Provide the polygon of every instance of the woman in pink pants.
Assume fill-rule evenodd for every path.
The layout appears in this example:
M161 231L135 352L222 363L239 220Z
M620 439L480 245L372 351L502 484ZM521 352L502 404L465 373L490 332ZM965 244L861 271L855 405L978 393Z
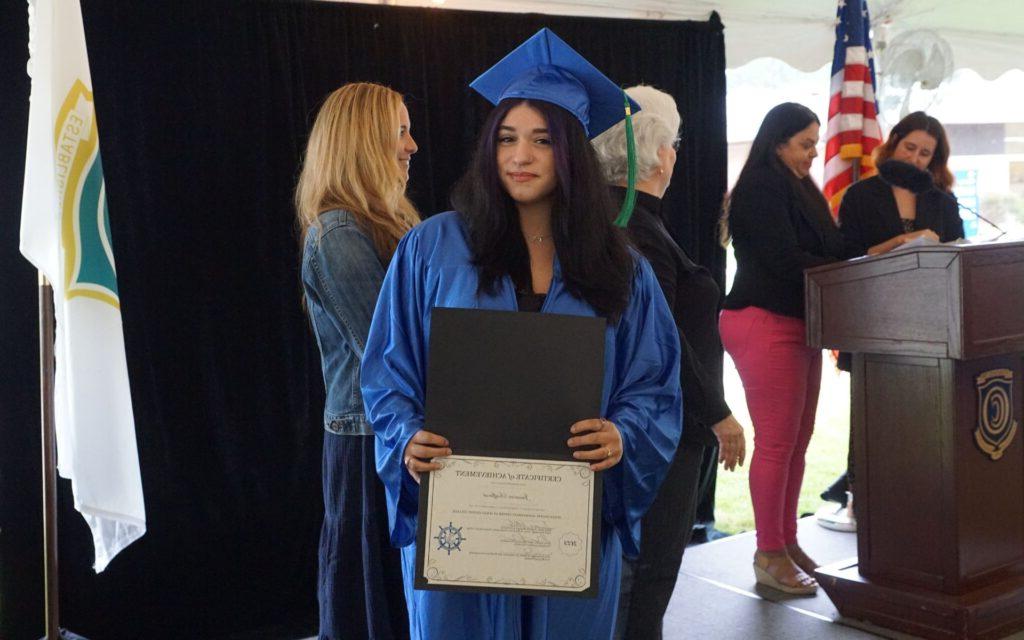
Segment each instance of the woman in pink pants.
M803 270L850 257L823 195L809 175L819 137L819 122L812 110L793 102L775 106L764 118L733 191L727 199L722 224L723 240L732 239L738 267L734 283L725 301L719 324L723 341L740 374L754 430L754 450L750 467L750 484L757 534L754 568L758 582L787 593L806 594L815 592L817 584L810 574L818 565L803 552L797 541L797 504L803 477L805 452L812 434L821 374L821 353L805 345Z

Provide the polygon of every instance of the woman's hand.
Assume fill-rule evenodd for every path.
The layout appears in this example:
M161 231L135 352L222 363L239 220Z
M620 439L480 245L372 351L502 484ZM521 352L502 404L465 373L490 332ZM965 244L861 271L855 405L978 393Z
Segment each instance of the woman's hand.
M735 470L736 466L742 466L745 459L745 438L742 425L731 414L711 427L719 443L719 462L723 464L724 468L729 471Z
M568 446L572 448L587 446L595 447L591 449L573 451L573 458L584 461L592 461L589 466L592 471L602 471L612 467L622 459L623 451L623 445L620 432L613 423L603 418L581 420L573 424L570 429L571 433L577 434L567 440Z
M869 248L866 253L870 256L886 253L904 244L920 237L924 237L935 242L939 241L938 235L933 231L929 229L922 230L900 234Z
M925 229L902 234L899 236L902 240L901 244L904 244L918 238L922 237L935 242L939 242L939 237L932 229Z
M448 440L440 435L424 430L420 430L410 439L403 453L404 464L410 474L416 482L420 483L420 473L442 469L441 463L429 462L432 458L452 455Z

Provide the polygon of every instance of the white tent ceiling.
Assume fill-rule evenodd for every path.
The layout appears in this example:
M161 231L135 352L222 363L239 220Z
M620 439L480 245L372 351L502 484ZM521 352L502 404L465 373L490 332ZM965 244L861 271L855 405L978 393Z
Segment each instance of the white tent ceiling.
M355 0L369 3L459 9L668 20L706 20L711 11L718 11L725 26L727 66L736 68L756 58L774 57L806 72L831 63L837 0L435 0ZM955 68L971 68L987 79L993 79L1009 69L1024 68L1024 0L867 0L874 28L874 45L880 49L880 40L908 30L926 29L935 31L953 47Z

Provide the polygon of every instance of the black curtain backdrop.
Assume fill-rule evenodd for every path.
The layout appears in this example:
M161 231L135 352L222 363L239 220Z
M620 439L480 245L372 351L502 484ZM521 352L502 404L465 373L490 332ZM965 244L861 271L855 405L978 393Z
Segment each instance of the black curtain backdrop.
M72 507L69 483L60 481L60 562L62 625L91 638L297 638L315 631L316 546L322 512L320 486L322 383L317 352L300 304L299 253L290 200L308 127L323 96L347 80L381 81L406 94L420 151L413 159L410 194L425 215L446 209L448 189L462 171L488 104L466 87L470 80L541 26L549 26L618 83L653 83L677 97L683 118L683 146L668 199L674 231L683 246L722 281L725 261L713 234L726 179L724 39L717 14L708 22L623 21L324 3L188 1L134 3L82 0L105 168L148 521L148 533L95 576L90 533ZM29 94L25 3L0 2L0 225L0 297L0 638L7 640L38 638L43 632L39 444L36 275L16 251Z

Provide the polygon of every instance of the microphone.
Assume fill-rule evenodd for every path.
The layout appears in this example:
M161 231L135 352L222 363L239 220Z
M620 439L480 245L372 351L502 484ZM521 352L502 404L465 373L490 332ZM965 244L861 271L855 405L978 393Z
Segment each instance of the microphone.
M942 190L936 189L937 191L953 201L960 209L966 210L972 214L978 219L984 222L999 232L1000 233L989 241L993 241L997 240L1006 234L1007 232L990 220L980 214L979 212L972 208L960 203L954 196Z
M941 189L935 184L931 173L920 169L909 163L891 159L877 165L879 177L889 185L911 190L917 196L931 191L935 191L956 204L958 208L966 210L979 219L1001 233L991 240L997 240L1007 233L1007 232L972 208L960 203L952 194Z

